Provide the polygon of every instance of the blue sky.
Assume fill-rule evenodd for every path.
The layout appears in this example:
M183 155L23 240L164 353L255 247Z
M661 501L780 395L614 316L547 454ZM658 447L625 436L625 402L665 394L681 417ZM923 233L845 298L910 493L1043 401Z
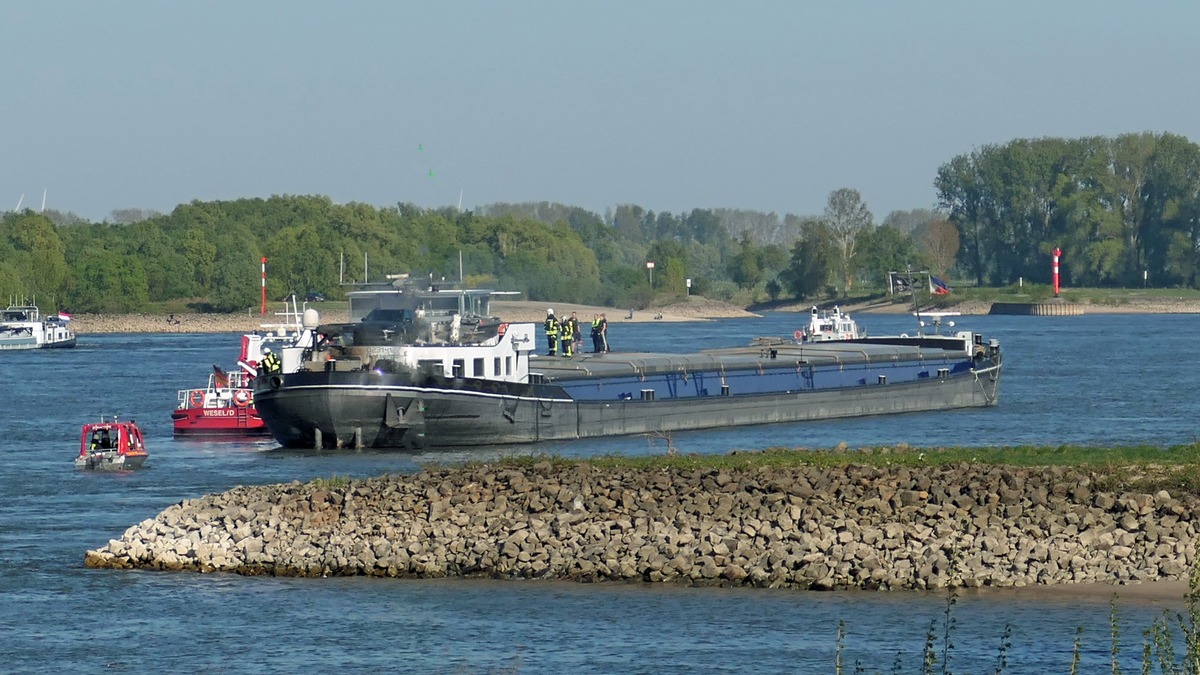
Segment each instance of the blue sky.
M959 153L1020 137L1111 135L1140 131L1172 132L1200 142L1199 3L1035 2L504 2L22 2L0 0L0 209L39 205L46 189L48 207L100 221L119 208L170 210L180 202L309 193L384 206L406 201L429 207L546 200L600 211L631 202L659 212L721 207L803 214L821 213L832 189L855 187L880 221L893 209L932 208L936 168Z

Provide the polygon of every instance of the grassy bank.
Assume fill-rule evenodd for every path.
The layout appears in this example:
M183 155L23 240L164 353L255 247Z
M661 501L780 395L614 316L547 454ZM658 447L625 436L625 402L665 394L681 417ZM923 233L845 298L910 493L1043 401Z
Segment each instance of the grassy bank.
M542 462L557 464L590 464L598 467L649 470L664 468L703 470L862 465L880 467L951 467L962 464L1008 467L1057 467L1089 470L1104 489L1151 492L1163 489L1200 495L1200 443L1172 446L1136 446L1102 447L1069 445L962 448L932 447L924 448L904 445L856 448L840 447L831 449L771 448L761 451L735 451L721 455L680 454L667 439L666 454L643 456L606 456L582 459L536 456L504 458L500 463L515 466L528 466Z

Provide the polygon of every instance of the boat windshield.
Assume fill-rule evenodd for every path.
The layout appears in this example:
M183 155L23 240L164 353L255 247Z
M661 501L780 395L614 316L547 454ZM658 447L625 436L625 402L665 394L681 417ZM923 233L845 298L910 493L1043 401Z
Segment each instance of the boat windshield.
M363 321L370 322L411 323L411 317L406 309L397 309L375 308L364 317Z

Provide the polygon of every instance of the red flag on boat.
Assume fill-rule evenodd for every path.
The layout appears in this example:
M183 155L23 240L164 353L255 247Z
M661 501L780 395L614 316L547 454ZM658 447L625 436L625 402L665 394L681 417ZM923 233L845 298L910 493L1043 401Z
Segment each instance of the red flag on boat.
M71 315L66 312L60 311L58 315L59 320L64 321L68 321L72 319Z
M228 384L229 380L228 375L222 368L215 364L213 365L214 373L214 384L215 388L220 389L228 388Z

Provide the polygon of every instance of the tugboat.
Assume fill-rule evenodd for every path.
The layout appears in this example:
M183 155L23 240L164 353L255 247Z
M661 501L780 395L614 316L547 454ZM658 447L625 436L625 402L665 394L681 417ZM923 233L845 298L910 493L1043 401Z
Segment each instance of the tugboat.
M67 325L71 318L69 314L61 312L42 320L38 306L30 304L11 304L0 313L0 350L20 350L44 348L69 348L76 346L76 337Z
M140 468L148 457L142 432L135 421L118 421L115 415L108 422L102 415L100 422L85 424L82 428L79 453L75 459L76 469L101 470L130 470Z

